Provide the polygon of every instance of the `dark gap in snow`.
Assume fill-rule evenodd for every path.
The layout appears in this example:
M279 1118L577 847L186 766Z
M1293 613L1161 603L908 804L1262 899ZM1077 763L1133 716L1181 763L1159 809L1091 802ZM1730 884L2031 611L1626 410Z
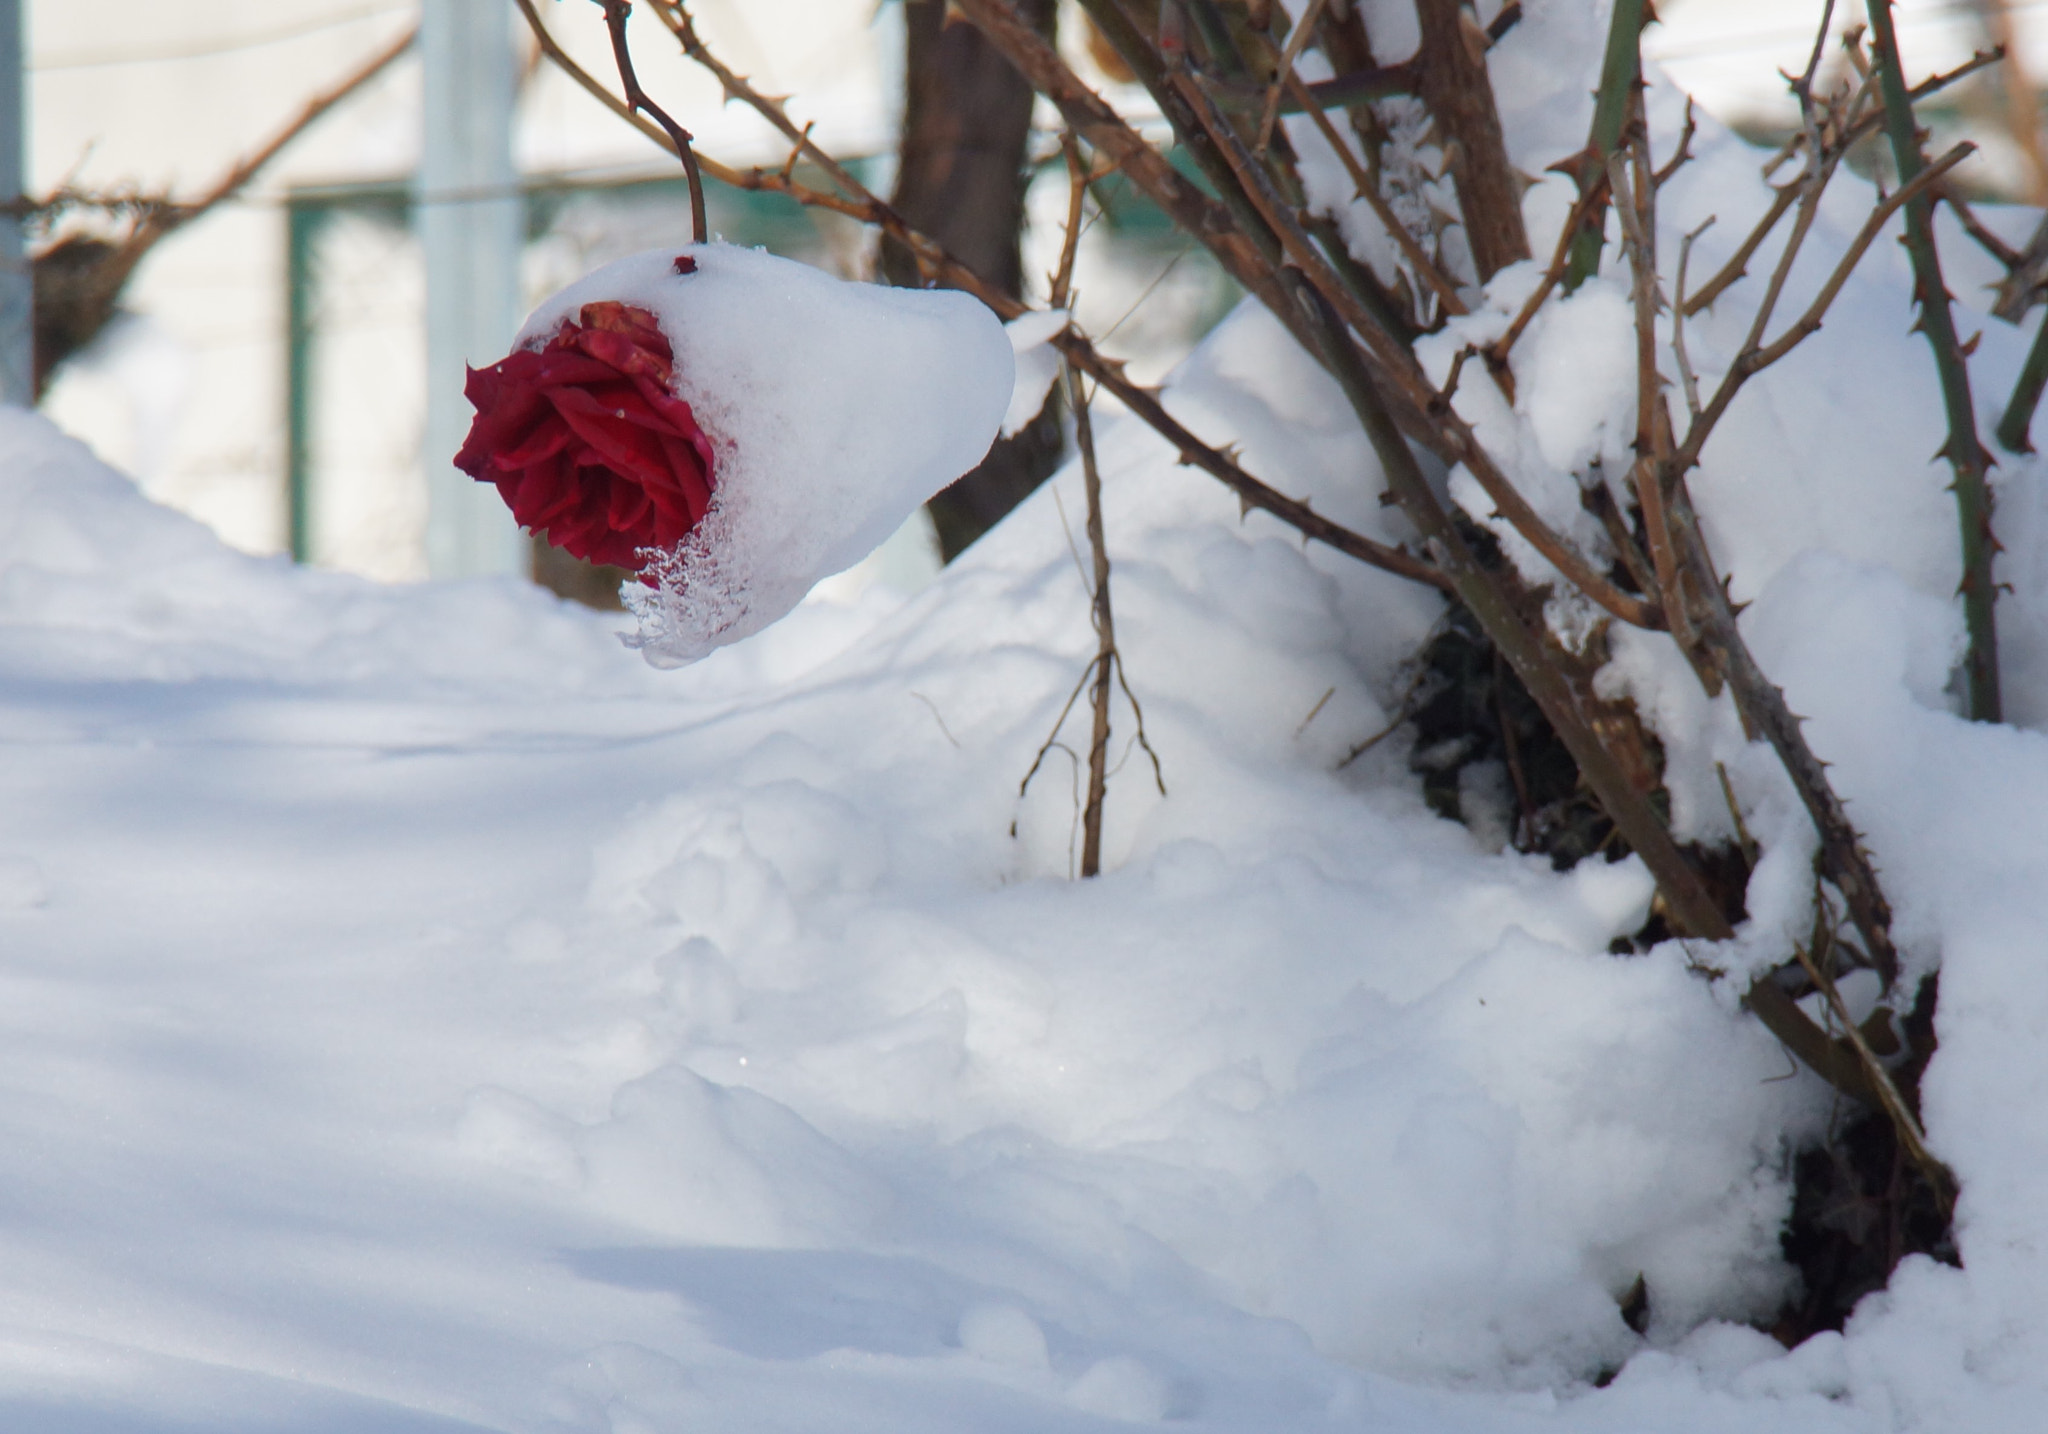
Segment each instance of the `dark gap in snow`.
M1924 1254L1946 1265L1960 1266L1950 1216L1922 1173L1901 1151L1891 1122L1882 1110L1857 1107L1820 1146L1799 1153L1794 1162L1794 1207L1781 1239L1785 1258L1802 1273L1802 1291L1782 1309L1769 1332L1790 1348L1819 1332L1840 1331L1859 1300L1885 1287L1898 1263L1908 1255ZM1934 1016L1938 998L1938 974L1922 981L1913 1007L1901 1023L1909 1055L1891 1074L1905 1099L1917 1108L1920 1077L1936 1047Z

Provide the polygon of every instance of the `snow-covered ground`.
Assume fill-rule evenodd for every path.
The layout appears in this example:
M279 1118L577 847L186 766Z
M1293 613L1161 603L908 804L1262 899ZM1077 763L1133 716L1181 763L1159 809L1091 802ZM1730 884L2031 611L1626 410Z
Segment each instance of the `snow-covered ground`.
M1924 1085L1929 1138L1961 1178L1960 1270L1912 1258L1848 1326L1788 1352L1741 1321L1769 1317L1797 1278L1776 1256L1790 1150L1826 1130L1833 1107L1696 959L1739 971L1797 920L1810 839L1773 764L1655 643L1621 643L1617 670L1665 736L1681 829L1720 832L1718 758L1765 846L1743 951L1607 954L1644 917L1651 887L1634 860L1560 873L1430 814L1394 740L1338 765L1391 719L1407 658L1438 615L1428 593L1299 544L1126 423L1101 433L1119 634L1170 796L1160 796L1121 704L1103 877L1072 881L1078 803L1068 751L1017 790L1092 649L1070 471L918 596L816 597L780 625L680 672L651 671L602 618L510 581L389 588L234 553L31 416L0 414L0 1391L7 1431L1081 1431L1157 1422L1185 1430L1805 1434L2036 1430L2048 1401L2048 941L2048 504L2030 464L2000 472L2009 728L1969 725L1952 714L1956 563L1931 372L1907 325L1902 264L1883 244L1822 334L1732 411L1697 488L1760 658L1787 687L1883 869L1909 963L1941 966L1940 1049ZM1191 424L1336 519L1394 539L1372 461L1332 388L1262 313L1242 311L1178 373L1168 399ZM1629 437L1626 304L1594 282L1525 337L1524 409L1480 414L1533 494ZM1710 135L1666 199L1676 229L1721 206L1702 265L1756 202L1755 158ZM1531 154L1585 133L1575 81L1501 50ZM1994 328L1976 358L1992 404L2022 340ZM1742 327L1739 303L1698 326L1695 354L1710 369ZM1837 246L1868 200L1847 182L1814 243ZM1646 1337L1624 1324L1618 1302L1640 1274L1651 1296Z

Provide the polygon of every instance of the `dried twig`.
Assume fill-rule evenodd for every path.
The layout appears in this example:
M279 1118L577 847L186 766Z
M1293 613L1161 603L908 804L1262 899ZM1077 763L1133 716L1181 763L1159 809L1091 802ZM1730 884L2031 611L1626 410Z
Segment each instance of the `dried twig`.
M1696 316L1745 275L1748 262L1802 193L1799 183L1777 187L1771 206L1725 265L1688 301L1687 316ZM1997 60L1996 54L1983 51L1952 71L1934 76L1915 86L1910 93L1915 102L1935 94ZM1854 118L1834 136L1829 146L1834 157L1830 166L1863 139L1876 132L1883 122L1882 110ZM2044 269L2048 269L2048 223L2044 223L2042 255ZM1788 149L1804 144L1803 132L1788 145Z
M1454 414L1435 414L1438 433L1456 439L1459 455L1510 524L1578 589L1609 612L1634 625L1657 628L1662 622L1654 606L1617 589L1536 513ZM1362 336L1384 335L1358 307L1308 236L1301 230L1239 138L1190 77L1175 77L1182 94L1207 130L1245 193L1280 240L1286 255ZM1392 353L1394 376L1406 386L1420 386L1423 406L1436 397L1405 348Z
M1069 203L1061 254L1052 280L1048 302L1048 309L1061 310L1068 307L1073 274L1081 235L1084 203L1091 174L1080 153L1079 144L1069 130L1061 138L1061 148L1070 176Z
M1682 238L1672 305L1672 345L1690 418L1696 422L1701 414L1697 375L1691 364L1685 347L1684 324L1688 312L1686 288L1691 251L1694 243L1716 220L1710 216Z

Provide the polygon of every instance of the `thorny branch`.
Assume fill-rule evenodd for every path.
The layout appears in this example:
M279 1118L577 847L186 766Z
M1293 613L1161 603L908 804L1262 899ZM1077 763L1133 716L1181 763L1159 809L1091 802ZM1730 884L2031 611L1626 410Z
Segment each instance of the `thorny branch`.
M1820 872L1844 895L1871 964L1889 981L1896 969L1883 895L1854 831L1778 691L1750 657L1692 509L1684 477L1737 388L1812 333L1876 233L1899 207L1923 196L1963 154L1954 152L1887 199L1802 316L1773 340L1768 327L1825 185L1849 145L1875 127L1868 82L1818 105L1802 76L1808 124L1789 152L1805 151L1800 178L1781 187L1769 213L1721 272L1681 303L1690 315L1729 289L1787 213L1795 220L1737 362L1704 405L1690 383L1686 435L1674 434L1651 354L1639 411L1637 502L1658 561L1642 558L1611 501L1604 518L1630 571L1656 589L1659 601L1621 591L1538 518L1448 399L1427 381L1404 333L1347 286L1335 229L1302 222L1299 179L1284 145L1260 151L1232 113L1259 109L1268 92L1226 64L1205 72L1200 55L1218 39L1198 26L1164 56L1112 0L1083 0L1199 160L1218 197L1195 188L1083 83L1005 0L955 0L961 10L1055 106L1098 165L1120 170L1315 352L1340 385L1377 453L1391 494L1423 535L1428 562L1330 523L1246 474L1229 453L1200 441L1071 326L1053 338L1077 390L1085 373L1246 502L1363 561L1454 593L1471 611L1551 722L1621 835L1657 876L1661 909L1675 932L1717 940L1731 935L1731 921L1650 804L1632 717L1604 708L1539 616L1542 598L1501 561L1477 552L1418 466L1411 442L1470 472L1510 524L1549 558L1567 584L1620 618L1653 629L1670 625L1707 683L1727 682L1747 722L1773 743L1821 832ZM1630 81L1612 141L1602 148L1623 162L1584 165L1578 199L1541 288L1486 358L1512 391L1506 360L1516 338L1571 270L1571 249L1611 197L1638 272L1639 318L1651 340L1663 301L1654 277L1655 192L1689 153L1685 140L1660 170L1637 135L1624 152L1621 129L1634 113L1634 65L1618 59ZM739 172L705 161L705 172L743 188L776 192L874 224L911 251L928 277L975 293L1006 319L1021 313L832 163L774 102L756 94L703 49L679 0L649 0L690 54L775 125L839 187L836 195L805 186L785 170ZM1802 1059L1845 1092L1882 1102L1857 1051L1820 1030L1778 982L1766 977L1744 1001ZM1285 98L1315 117L1354 84L1367 94L1414 89L1414 77L1378 70L1311 86L1282 73ZM662 135L568 61L540 25L529 0L517 0L550 58L656 139ZM1100 650L1060 713L1062 722L1093 676L1100 692L1110 670ZM1915 89L1924 95L1988 61L1985 57ZM1367 199L1373 191L1346 145L1337 147Z
M1920 328L1934 354L1949 430L1944 451L1953 472L1963 566L1962 598L1968 639L1964 659L1971 718L1989 722L2002 721L1995 610L1996 590L1993 568L1992 500L1987 479L1989 457L1978 436L1967 366L1957 336L1934 237L1931 202L1924 189L1905 204L1906 242L1914 273ZM1888 138L1902 187L1925 173L1925 160L1892 24L1891 0L1866 0Z

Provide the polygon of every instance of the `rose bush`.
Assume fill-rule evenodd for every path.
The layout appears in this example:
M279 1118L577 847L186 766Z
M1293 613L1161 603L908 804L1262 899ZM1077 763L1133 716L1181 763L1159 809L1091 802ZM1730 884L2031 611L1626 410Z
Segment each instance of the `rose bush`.
M713 446L687 403L675 396L673 351L651 312L613 301L587 303L537 349L522 350L483 370L470 369L465 393L478 412L455 465L476 479L495 484L520 524L577 557L639 572L654 553L672 550L705 516L715 484Z

